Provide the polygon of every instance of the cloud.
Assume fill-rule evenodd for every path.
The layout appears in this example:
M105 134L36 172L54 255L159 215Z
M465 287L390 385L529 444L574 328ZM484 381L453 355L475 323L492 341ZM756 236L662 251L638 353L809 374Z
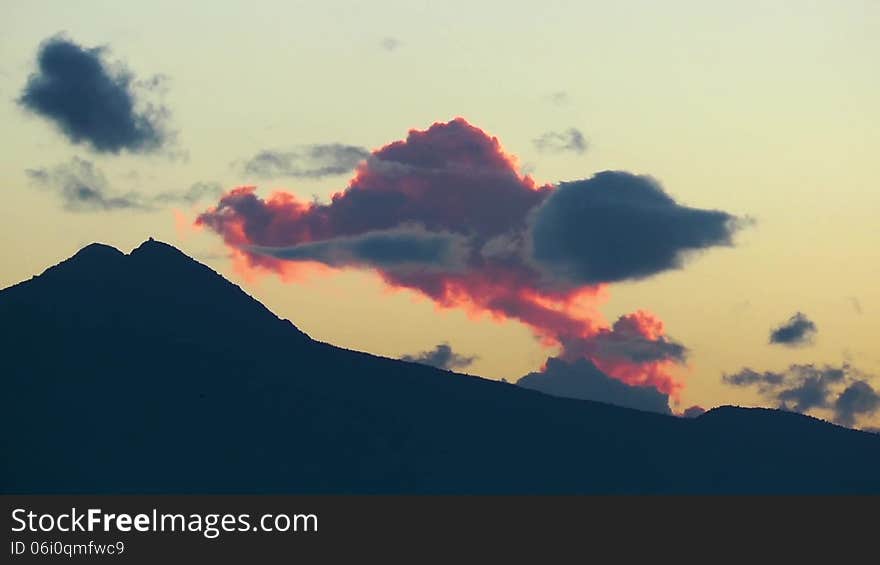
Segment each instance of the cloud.
M785 374L766 371L764 372L758 372L748 368L743 368L737 373L723 375L722 380L727 384L740 387L755 385L763 389L767 387L774 387L783 383L785 379Z
M316 144L305 148L300 151L288 151L262 150L243 164L243 173L261 178L320 178L350 173L358 164L370 155L369 151L361 147L339 144Z
M91 161L74 156L70 162L60 164L50 168L46 167L24 170L33 184L56 193L61 200L63 208L72 212L89 212L122 210L145 211L172 204L193 204L210 197L217 197L223 192L222 187L216 183L199 182L182 191L167 191L152 195L137 191L119 192L112 190L103 172Z
M834 411L838 422L847 426L853 426L857 417L864 414L873 414L880 409L880 395L870 384L865 381L858 380L851 383L837 398L834 404Z
M233 254L235 268L248 276L273 273L288 281L297 281L297 272L317 260L338 268L348 267L373 270L388 287L411 290L433 301L440 308L459 308L474 316L487 315L497 320L515 320L529 327L540 342L566 363L588 358L604 374L631 386L652 386L664 395L676 397L683 385L672 372L687 354L684 346L667 337L661 320L645 311L628 314L609 326L598 308L607 293L606 282L628 277L647 276L681 264L680 257L666 258L690 246L708 247L714 242L705 234L694 243L696 228L678 227L678 223L707 222L703 213L724 223L735 221L731 215L682 207L667 199L656 205L658 186L653 180L647 197L637 189L646 181L628 173L608 173L585 182L590 197L565 215L558 211L557 194L568 189L538 183L520 169L517 159L505 151L499 140L460 117L419 130L410 130L406 138L380 147L359 163L347 185L327 202L304 200L285 190L261 196L253 186L236 187L197 217L197 223L220 235ZM618 203L615 217L590 234L594 241L584 241L576 227L601 220L608 201ZM576 237L577 241L565 242L552 258L545 255L552 236ZM554 233L546 228L553 215L575 226ZM632 233L628 245L619 246L615 220ZM599 267L584 279L582 263L593 262ZM729 245L730 232L721 227L718 239ZM582 266L571 273L558 263ZM382 253L365 252L367 243ZM607 174L625 181L606 182ZM631 183L639 184L633 197ZM648 234L638 234L645 224Z
M857 297L852 297L851 295L848 299L855 313L860 315L863 313L863 309L861 303Z
M587 148L587 142L582 132L575 128L570 128L562 132L547 132L532 141L538 151L549 153L556 153L571 152L579 154L583 154Z
M620 317L610 329L602 329L590 340L599 356L604 358L615 357L625 358L633 362L639 363L669 360L679 363L685 363L688 351L686 347L664 335L662 324L657 329L649 326L661 323L649 313L642 311Z
M192 205L209 198L215 198L220 196L224 192L221 183L211 182L196 182L187 189L182 191L165 191L151 197L142 197L154 204L179 204Z
M516 385L557 396L597 401L640 410L665 414L672 414L669 405L669 397L650 386L630 386L605 374L588 359L581 359L569 362L556 358L550 358L542 371L528 374L518 380Z
M561 340L562 346L559 356L562 360L572 362L582 358L591 359L600 370L631 386L652 386L677 400L679 391L684 385L673 377L672 369L686 361L687 349L681 344L666 336L663 322L650 312L639 310L621 316L609 327L598 328L590 335Z
M808 319L806 315L800 312L798 312L770 332L769 343L790 346L796 346L810 344L817 331L817 327L815 323Z
M859 417L872 415L880 410L880 396L868 382L870 378L847 364L839 366L818 366L811 364L795 364L781 372L766 372L760 373L746 368L737 373L722 375L722 380L727 384L740 387L755 387L759 393L769 400L776 403L780 409L806 413L819 409L830 411L835 422L847 426L853 426Z
M534 259L560 281L578 284L591 284L644 278L668 270L681 268L688 254L711 247L732 245L732 236L743 223L726 212L693 208L680 205L653 178L621 171L604 171L586 180L562 183L534 213L531 240Z
M395 50L399 48L402 44L398 39L391 37L385 37L381 43L381 47L385 50L390 52Z
M432 270L453 271L463 269L466 250L466 239L460 235L427 231L418 225L386 230L377 230L354 236L346 236L315 242L305 243L288 247L271 247L249 246L249 251L281 259L317 261L333 267L363 265L398 271L426 269Z
M568 93L564 91L557 91L550 94L549 97L550 102L558 106L562 106L568 104L570 101L570 97Z
M693 405L682 412L680 416L684 418L694 418L698 417L707 411L702 407L697 405Z
M403 355L400 360L430 365L441 369L452 370L456 370L463 369L471 365L477 358L476 356L464 356L454 352L448 343L441 343L431 350L425 351L412 355Z
M74 157L70 163L58 165L52 168L27 169L25 173L33 183L57 193L61 200L64 208L69 211L78 212L107 211L126 209L142 210L146 208L135 193L114 194L110 191L105 177L101 171L90 161Z
M157 151L170 138L165 126L169 112L164 106L147 103L140 98L139 94L156 90L161 84L160 76L140 81L120 62L109 63L106 59L107 49L103 47L85 48L58 34L41 43L37 56L37 70L30 75L18 101L23 108L54 123L63 135L76 144L87 144L97 152L118 153L124 149L135 154Z

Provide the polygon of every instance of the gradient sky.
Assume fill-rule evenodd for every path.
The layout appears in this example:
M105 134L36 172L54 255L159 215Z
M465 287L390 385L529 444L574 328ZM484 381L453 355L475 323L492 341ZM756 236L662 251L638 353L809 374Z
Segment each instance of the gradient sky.
M540 183L587 178L600 170L619 169L654 176L680 203L750 217L755 223L737 234L735 247L709 249L677 270L639 281L611 284L602 311L608 321L638 309L651 310L665 322L667 333L690 349L681 405L768 404L756 391L724 385L720 375L746 368L777 372L792 364L851 364L869 375L880 375L880 284L880 192L877 188L876 154L880 146L880 1L607 2L185 2L3 2L0 21L0 180L7 198L0 210L0 288L28 278L96 240L128 251L150 235L171 243L238 283L282 317L290 319L314 338L395 358L448 342L460 354L478 357L466 372L510 381L539 368L549 354L523 325L443 309L408 291L389 291L373 273L347 270L287 284L273 277L247 281L233 271L220 237L205 230L180 229L170 208L149 212L125 210L76 213L64 210L55 194L34 186L25 169L50 168L78 156L100 167L114 191L152 194L185 189L195 183L258 184L260 195L281 187L303 198L324 200L346 186L350 174L314 179L257 179L242 173L240 163L263 149L291 149L317 143L341 143L374 149L406 136L407 131L461 116L495 136ZM71 143L46 120L23 111L16 101L34 66L39 43L60 32L85 47L107 45L109 60L122 61L139 77L166 76L161 97L177 135L170 154L99 154ZM769 331L800 310L819 327L812 345L794 348L768 345ZM589 142L586 152L541 153L532 140L571 128L581 130ZM190 220L213 201L182 209ZM860 424L880 426L879 415Z

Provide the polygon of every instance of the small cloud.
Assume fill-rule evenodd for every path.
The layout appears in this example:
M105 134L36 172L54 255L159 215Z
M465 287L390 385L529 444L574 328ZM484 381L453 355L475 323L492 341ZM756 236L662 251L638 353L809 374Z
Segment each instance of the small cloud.
M454 352L448 343L443 343L438 345L432 350L421 352L414 355L403 355L400 360L411 362L420 363L442 369L451 370L464 369L473 363L478 358L474 356L464 356Z
M848 299L854 311L859 315L863 314L863 309L861 303L857 297L850 296Z
M817 332L817 327L815 323L808 319L806 315L798 311L797 313L776 328L772 330L770 334L769 343L790 346L798 346L810 344Z
M395 38L391 37L385 37L381 42L381 47L386 51L391 52L396 50L402 46L402 42Z
M110 62L106 59L107 47L85 48L60 35L56 35L41 43L37 56L37 70L30 75L18 101L21 107L54 123L65 137L75 144L87 144L96 152L116 154L123 150L133 153L155 152L173 137L164 127L170 112L163 105L149 103L143 100L141 95L148 92L157 92L164 88L164 77L158 76L140 80L120 62Z
M533 140L533 143L539 152L552 153L556 153L571 152L579 154L583 154L587 148L587 142L582 132L575 128L570 128L562 132L548 132Z
M559 106L567 105L570 101L570 97L568 93L564 91L558 91L551 93L548 98L552 104Z
M219 183L213 182L196 182L187 189L182 191L166 191L149 198L151 202L159 204L184 204L191 205L208 198L215 198L220 196L223 192L223 188Z
M194 256L196 258L205 261L213 261L233 259L233 255L228 252L221 252L205 251L207 252L195 253Z
M701 415L707 411L704 408L698 405L694 405L681 412L680 416L684 418L695 418Z
M755 385L762 389L769 387L774 387L779 385L783 382L785 378L784 374L767 371L765 372L758 372L748 368L744 368L737 373L731 374L724 374L722 377L723 382L730 385L742 387Z
M361 147L333 143L335 144L316 144L294 151L263 150L244 162L242 169L245 174L263 178L320 178L350 173L361 162L371 154L367 149Z

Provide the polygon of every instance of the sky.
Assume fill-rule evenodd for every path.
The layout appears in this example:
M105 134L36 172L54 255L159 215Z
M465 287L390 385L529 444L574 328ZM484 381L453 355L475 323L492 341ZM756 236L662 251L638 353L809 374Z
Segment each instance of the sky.
M614 401L622 394L637 407L668 403L672 413L727 404L785 407L857 427L880 427L880 321L880 259L875 154L880 145L880 3L871 0L710 3L697 1L527 2L53 2L3 2L0 21L0 178L6 198L0 214L0 288L27 279L96 240L128 251L150 236L169 242L222 274L318 340L391 357L403 357L492 378L565 394ZM578 324L575 330L524 313L526 307L547 307L550 301ZM378 196L384 189L405 200L408 205L391 209ZM277 191L290 195L286 205L270 196ZM487 295L484 281L504 281Z

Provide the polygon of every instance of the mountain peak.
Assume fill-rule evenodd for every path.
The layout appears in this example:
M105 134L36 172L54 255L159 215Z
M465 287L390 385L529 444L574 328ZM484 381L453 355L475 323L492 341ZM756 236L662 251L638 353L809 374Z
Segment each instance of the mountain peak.
M87 245L74 254L74 257L91 256L102 257L122 256L125 254L116 248L109 245L97 242L92 243Z
M167 243L156 240L151 237L130 252L129 257L139 263L147 263L153 266L159 266L166 268L172 265L178 265L185 264L207 268L196 261L177 248Z
M85 246L70 257L47 269L39 278L86 279L116 270L124 263L127 257L122 251L109 245L95 242Z
M131 255L141 253L170 252L183 255L181 251L175 247L167 243L155 239L151 236L131 251Z

